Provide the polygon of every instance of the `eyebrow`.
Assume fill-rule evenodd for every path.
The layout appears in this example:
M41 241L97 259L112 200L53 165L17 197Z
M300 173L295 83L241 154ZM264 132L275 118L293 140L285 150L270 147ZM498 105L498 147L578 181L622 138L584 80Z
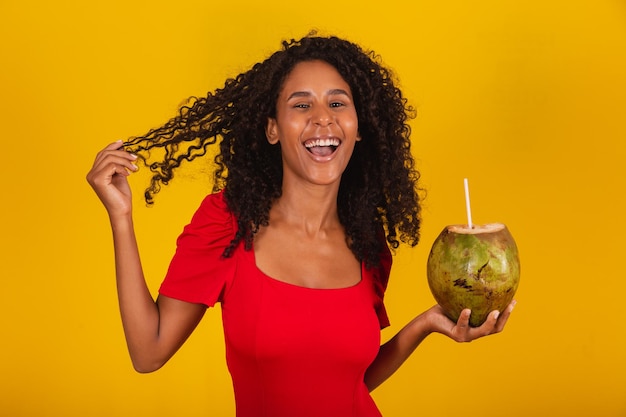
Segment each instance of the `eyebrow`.
M308 97L312 95L312 93L307 91L297 91L293 93L286 99L289 100L293 98L304 97ZM331 89L326 92L327 95L344 95L349 97L349 96L348 92L342 89Z

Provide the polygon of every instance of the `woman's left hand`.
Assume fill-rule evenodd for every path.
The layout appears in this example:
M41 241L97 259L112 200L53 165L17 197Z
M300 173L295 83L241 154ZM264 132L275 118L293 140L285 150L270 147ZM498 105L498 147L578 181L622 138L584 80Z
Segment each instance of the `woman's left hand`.
M456 323L452 321L445 315L441 306L436 305L426 312L430 319L434 331L445 335L458 342L470 342L481 337L501 332L504 328L507 321L517 301L513 300L506 308L503 312L493 311L489 314L485 322L480 327L470 327L469 320L471 312L468 308L462 311Z
M466 309L462 311L456 323L450 320L445 314L441 306L436 305L419 315L406 325L393 337L381 346L378 355L366 372L365 381L370 391L374 389L395 372L425 338L433 332L441 333L458 342L470 342L481 337L497 333L503 330L516 302L512 301L502 312L492 311L484 323L479 327L473 327L469 326L470 310Z

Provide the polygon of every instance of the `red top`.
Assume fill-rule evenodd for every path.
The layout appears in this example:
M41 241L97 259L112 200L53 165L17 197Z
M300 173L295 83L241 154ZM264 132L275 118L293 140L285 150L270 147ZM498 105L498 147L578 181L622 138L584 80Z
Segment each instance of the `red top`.
M163 295L185 301L213 306L217 302L221 302L228 368L232 377L238 417L372 417L381 415L369 394L364 382L364 373L380 349L380 328L389 325L383 302L383 297L391 264L391 255L386 249L379 268L369 269L362 266L362 280L354 286L336 289L313 289L286 283L269 277L256 267L254 251L246 251L240 244L230 258L221 258L223 251L233 238L236 230L236 220L226 205L222 192L207 196L189 224L178 239L176 252L160 290Z

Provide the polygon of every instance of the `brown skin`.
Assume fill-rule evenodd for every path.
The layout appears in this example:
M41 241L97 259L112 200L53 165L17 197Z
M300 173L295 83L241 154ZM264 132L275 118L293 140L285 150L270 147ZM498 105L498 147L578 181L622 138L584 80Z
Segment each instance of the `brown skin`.
M359 138L356 112L351 109L351 91L332 66L318 61L299 63L285 82L278 102L276 119L269 119L266 132L270 143L280 143L283 156L284 175L282 196L271 208L269 225L261 230L255 238L255 254L259 268L275 278L298 285L317 288L339 288L354 285L360 280L360 264L345 242L345 234L338 218L336 203L340 177ZM158 369L169 360L197 326L206 309L203 305L188 303L161 296L154 301L146 285L133 227L131 197L127 176L136 170L134 156L120 149L121 141L109 145L98 154L87 179L107 210L113 233L119 305L130 356L136 371L150 372ZM365 382L371 391L392 375L426 337L434 332L443 334L458 342L468 342L502 330L514 306L513 301L502 314L493 311L482 326L475 328L468 326L469 310L464 311L456 324L449 320L438 305L419 315L382 346L377 357L366 373ZM340 138L341 144L327 162L311 156L301 143L312 137L325 135ZM293 91L308 92L296 101L306 97L308 106L294 106Z
M268 141L276 146L280 143L283 161L283 176L282 195L271 208L269 226L262 228L255 238L255 255L258 267L272 277L297 285L319 288L334 288L351 286L359 282L361 270L359 262L346 244L344 230L339 220L337 209L337 195L341 176L348 163L356 142L360 139L358 135L358 121L349 86L332 66L319 60L297 64L284 83L278 99L276 119L269 119L266 131ZM341 143L331 156L317 157L306 149L305 142L333 137Z

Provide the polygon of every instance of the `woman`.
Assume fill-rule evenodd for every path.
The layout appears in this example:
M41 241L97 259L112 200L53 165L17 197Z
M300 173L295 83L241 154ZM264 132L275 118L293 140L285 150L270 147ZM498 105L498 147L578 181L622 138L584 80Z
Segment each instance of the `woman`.
M501 313L494 311L479 329L468 326L469 310L464 311L456 324L448 320L437 305L417 317L380 347L380 329L388 325L383 299L391 264L390 246L395 249L401 241L413 246L418 243L420 222L416 172L410 152L410 130L406 122L412 111L377 56L345 40L312 36L283 43L282 49L204 98L195 99L167 124L125 144L116 141L99 153L87 178L107 210L113 231L119 302L130 356L137 372L151 372L161 367L186 340L210 305L221 304L229 370L233 379L237 416L380 416L369 392L391 376L427 335L436 331L462 343L502 330L514 304ZM145 198L150 203L162 184L168 184L179 164L205 154L208 147L219 141L214 193L208 195L178 240L177 250L155 302L145 283L132 223L131 194L126 177L137 170L136 161L140 158L154 173ZM151 163L151 151L161 151L159 160Z

